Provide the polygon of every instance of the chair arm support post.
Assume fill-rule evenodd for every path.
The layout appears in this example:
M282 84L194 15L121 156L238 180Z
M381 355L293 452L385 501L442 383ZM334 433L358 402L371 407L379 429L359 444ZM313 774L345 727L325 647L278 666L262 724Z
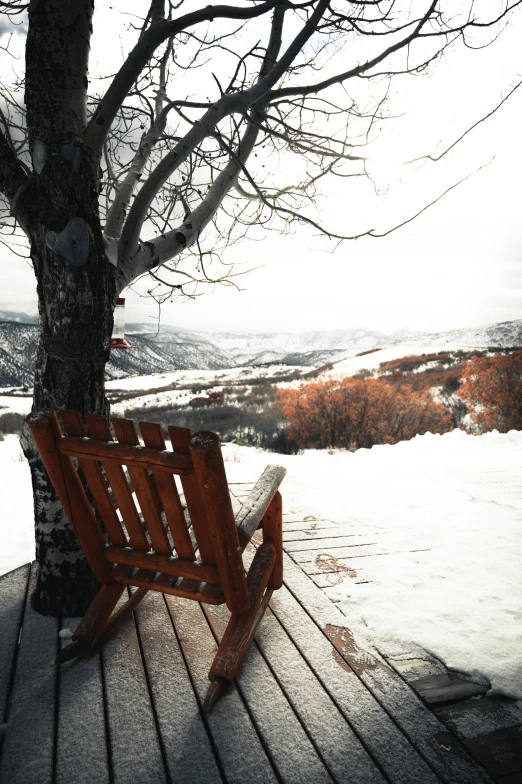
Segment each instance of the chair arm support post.
M247 498L236 518L239 541L242 549L246 547L265 515L286 474L286 468L276 465L268 465Z
M268 583L268 585L274 589L278 589L282 587L283 583L283 538L282 515L283 510L281 493L277 490L269 506L262 519L263 538L263 542L271 542L274 546L276 553L276 558Z
M232 613L243 613L249 608L249 595L238 536L234 523L234 518L219 439L216 434L202 431L193 436L190 442L190 452L202 499L205 507L215 554L216 562L228 607Z
M247 580L250 599L250 608L242 614L232 614L209 672L209 680L214 681L218 678L222 678L230 682L234 680L242 660L264 611L265 607L260 611L267 586L276 558L275 546L270 541L261 545L256 552L247 576ZM273 590L268 588L266 604Z

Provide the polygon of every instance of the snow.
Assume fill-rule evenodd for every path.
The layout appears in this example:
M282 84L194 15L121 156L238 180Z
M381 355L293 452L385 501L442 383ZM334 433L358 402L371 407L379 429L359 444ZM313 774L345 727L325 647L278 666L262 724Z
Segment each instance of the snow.
M0 415L2 414L15 412L25 416L30 413L32 404L32 396L11 395L3 394L0 397Z
M2 481L2 507L0 517L0 575L8 572L35 559L34 524L32 490L29 468L20 447L18 436L8 434L0 444L0 474Z
M475 350L485 350L489 347L498 346L509 348L522 345L522 320L517 320L426 335L409 337L387 345L381 349L358 357L355 350L348 351L333 360L334 368L326 372L326 376L341 377L353 375L365 369L374 370L378 368L380 363L408 356L460 350L470 351Z
M329 540L315 549L296 550L288 543L292 558L306 571L321 573L318 562L333 558L348 569L333 577L344 580L327 591L347 617L346 623L361 648L372 647L391 657L437 657L449 668L491 685L491 691L522 700L522 585L520 574L522 555L522 432L471 436L458 429L440 436L428 434L391 446L379 446L355 452L306 450L302 455L285 456L228 443L223 449L229 482L255 482L269 462L284 465L288 472L282 484L285 520L290 522L312 517L328 523L328 531L316 533L311 542L323 536ZM0 575L34 559L31 478L16 437L9 435L0 444L0 467L4 492L0 529ZM360 580L350 579L357 572Z
M522 699L522 581L519 574L522 554L522 433L513 431L503 435L493 432L476 438L457 430L440 436L427 434L396 445L334 454L310 450L299 456L275 455L233 445L225 447L228 481L244 482L258 474L268 462L283 464L289 470L282 486L286 520L301 520L310 515L339 524L346 535L367 533L366 542L377 544L372 548L359 545L337 549L333 538L324 549L355 572L363 568L366 582L356 582L348 577L328 593L347 616L347 623L361 647L374 647L388 656L419 657L419 649L443 661L446 666L492 686L490 691ZM292 553L305 569L312 567L318 550Z

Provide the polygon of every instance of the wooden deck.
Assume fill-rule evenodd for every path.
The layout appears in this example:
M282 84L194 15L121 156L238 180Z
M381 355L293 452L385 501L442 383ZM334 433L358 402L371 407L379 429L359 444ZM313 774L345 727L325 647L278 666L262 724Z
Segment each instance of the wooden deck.
M191 784L284 782L290 784L352 783L357 784L437 784L482 784L493 781L451 730L456 731L455 717L437 716L408 684L399 668L356 649L344 616L294 558L295 533L315 521L288 522L284 587L275 594L242 668L236 689L222 699L207 718L200 709L208 685L207 672L228 615L225 607L200 606L195 602L149 593L133 615L123 622L99 650L58 670L52 663L60 645L68 642L59 637L60 627L73 629L77 620L44 618L33 611L29 601L34 574L29 565L0 578L0 784L158 784L162 782ZM515 764L510 774L491 772L503 784L522 781ZM238 503L250 486L233 487Z

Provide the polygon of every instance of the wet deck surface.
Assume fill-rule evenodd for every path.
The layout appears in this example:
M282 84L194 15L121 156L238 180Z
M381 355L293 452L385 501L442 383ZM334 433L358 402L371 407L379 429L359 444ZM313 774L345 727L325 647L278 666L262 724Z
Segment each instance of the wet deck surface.
M480 724L439 701L439 717L409 685L399 664L372 657L356 648L348 627L348 621L304 567L309 561L298 560L295 542L316 538L323 557L335 559L317 523L285 514L285 585L274 597L245 660L235 690L220 700L208 718L200 710L208 686L207 673L229 614L225 607L201 606L195 602L150 592L139 606L95 652L58 669L52 664L61 643L60 627L74 629L76 619L46 619L33 611L28 600L34 576L28 565L0 578L0 784L88 784L157 784L163 782L190 784L281 782L292 784L348 783L359 784L437 784L480 784L493 781L472 754L490 766L489 757L481 752L481 736L472 733ZM500 761L490 774L501 784L522 782L520 748L503 705L497 716L499 733L514 752L510 770ZM252 485L233 485L238 504Z

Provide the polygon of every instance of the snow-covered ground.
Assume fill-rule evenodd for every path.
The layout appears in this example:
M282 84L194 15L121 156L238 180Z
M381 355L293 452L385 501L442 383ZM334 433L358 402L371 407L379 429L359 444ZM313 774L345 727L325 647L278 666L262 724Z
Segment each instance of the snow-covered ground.
M8 572L35 559L33 503L29 467L22 453L17 435L7 435L0 443L0 475L2 479L2 501L0 513L0 575Z
M309 516L336 523L359 544L349 556L336 552L336 557L354 571L364 573L366 583L349 579L329 591L347 616L346 625L353 631L360 647L373 646L388 655L419 654L419 648L442 660L448 667L489 681L492 691L522 698L522 433L513 431L503 436L495 432L476 437L457 431L440 436L427 434L393 446L379 446L353 453L309 450L298 456L284 456L229 444L224 449L229 482L255 481L267 463L282 463L289 470L282 487L286 519L297 521ZM0 472L5 482L0 527L0 574L34 558L31 491L28 467L22 460L16 436L8 436L0 444Z
M274 455L232 445L226 447L227 471L231 481L245 481L258 474L268 461L283 464L289 470L282 487L286 519L302 520L306 516L336 522L354 536L354 542L376 543L374 547L354 546L353 556L335 556L354 572L364 571L365 584L348 578L329 593L339 604L360 647L373 646L385 654L418 657L420 648L443 661L450 668L490 682L493 691L522 699L522 433L513 431L503 436L495 432L474 437L457 430L440 436L427 434L396 445L334 454L310 450L299 456Z

